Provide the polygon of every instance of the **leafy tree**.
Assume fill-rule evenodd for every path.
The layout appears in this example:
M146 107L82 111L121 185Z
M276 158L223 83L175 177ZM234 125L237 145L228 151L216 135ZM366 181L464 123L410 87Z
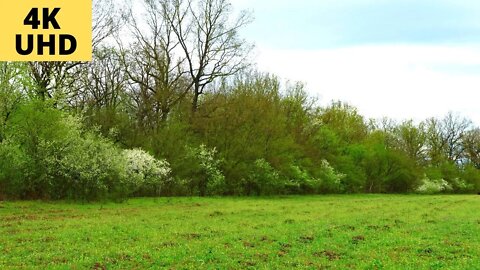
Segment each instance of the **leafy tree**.
M478 169L480 170L480 129L476 128L467 132L466 133L463 137L462 146L464 151L464 155L468 162Z

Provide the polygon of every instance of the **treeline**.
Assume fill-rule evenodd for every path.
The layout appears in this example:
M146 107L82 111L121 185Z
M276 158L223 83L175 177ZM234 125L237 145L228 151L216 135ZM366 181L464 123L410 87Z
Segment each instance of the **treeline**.
M238 30L250 21L248 13L241 12L236 19L229 3L224 0L175 1L145 0L144 14L139 16L133 12L118 12L113 2L96 2L102 12L95 16L94 33L95 38L94 61L86 63L33 62L0 64L0 198L78 199L83 200L120 199L132 196L322 194L327 193L471 193L480 191L480 129L466 119L452 113L441 119L428 119L419 123L410 120L398 123L387 119L377 120L364 119L353 106L337 101L323 107L308 95L301 84L283 84L273 75L255 71L247 60L251 46L239 37ZM126 35L130 38L116 40L114 45L109 37Z

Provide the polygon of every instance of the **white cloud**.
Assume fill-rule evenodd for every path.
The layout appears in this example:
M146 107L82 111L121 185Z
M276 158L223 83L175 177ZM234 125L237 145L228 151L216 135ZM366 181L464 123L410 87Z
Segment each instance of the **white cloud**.
M278 50L259 47L257 60L259 69L277 74L283 78L305 82L310 92L320 97L323 104L336 100L346 101L359 108L360 112L368 117L378 118L385 116L397 119L411 119L422 120L431 116L440 117L450 111L457 112L473 120L476 124L480 124L480 109L478 105L480 100L480 48L463 46L378 45L380 46L362 46L346 48L311 50Z

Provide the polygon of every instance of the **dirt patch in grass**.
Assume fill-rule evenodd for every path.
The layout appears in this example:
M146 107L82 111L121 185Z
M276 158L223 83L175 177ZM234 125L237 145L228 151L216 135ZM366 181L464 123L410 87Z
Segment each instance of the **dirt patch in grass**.
M367 229L377 231L387 231L391 229L391 226L389 225L381 225L383 226L377 225L369 225L368 224Z
M306 235L302 236L299 236L301 237L297 240L300 242L305 244L312 243L314 241L315 237L310 235Z
M324 250L320 252L317 252L313 253L314 256L319 257L325 257L329 260L331 261L340 260L341 258L341 254L331 250Z
M97 262L98 263L96 263L92 266L91 270L106 270L107 268L106 266L102 264Z
M255 246L255 244L247 241L243 241L243 246L249 248L254 248Z
M283 222L286 224L294 224L295 222L295 220L291 219L287 219Z
M215 211L210 214L208 215L211 217L217 217L225 215L222 213L224 212L219 211Z
M187 234L182 234L182 238L183 236L184 238L190 240L199 239L203 236L201 234L197 233L185 233Z
M359 235L352 237L352 243L354 244L358 244L366 240L364 236L362 235Z
M280 243L280 249L277 256L282 257L289 253L292 246L288 243Z

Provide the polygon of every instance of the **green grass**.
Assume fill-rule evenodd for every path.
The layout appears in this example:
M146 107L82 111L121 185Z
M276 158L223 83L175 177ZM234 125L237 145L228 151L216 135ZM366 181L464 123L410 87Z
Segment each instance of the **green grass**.
M23 202L0 202L0 269L249 269L480 269L480 196L420 196L357 195L353 196L327 196L252 198L185 198L135 199L123 204L90 204Z

